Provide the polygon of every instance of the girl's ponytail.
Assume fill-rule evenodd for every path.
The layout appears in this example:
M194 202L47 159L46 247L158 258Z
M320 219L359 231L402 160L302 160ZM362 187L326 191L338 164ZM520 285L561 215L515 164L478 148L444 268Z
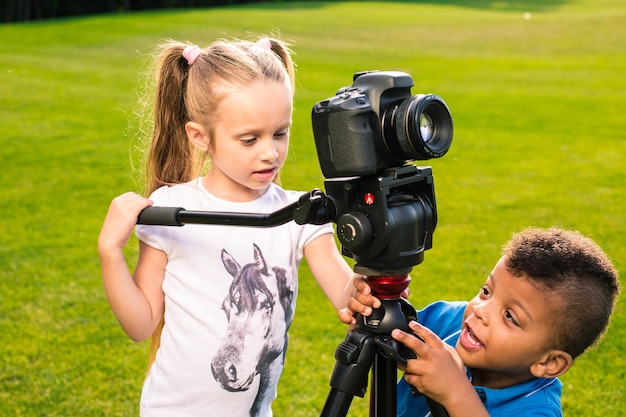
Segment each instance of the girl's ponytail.
M185 104L185 98L188 78L190 69L189 56L183 57L186 45L179 43L170 43L165 45L157 58L155 72L156 85L154 103L154 128L146 165L146 194L149 195L161 186L187 182L193 179L195 172L194 151L191 144L186 135L185 125L189 120ZM162 315L160 321L151 337L151 345L148 363L148 372L156 357L156 353L160 346L161 333L164 325L164 315ZM191 63L198 57L196 56Z
M285 68L290 79L292 90L294 90L295 86L295 66L291 56L291 51L286 43L277 39L271 38L262 38L256 43L262 42L269 41L271 46L271 50L279 57Z
M154 106L154 129L149 151L146 167L146 190L148 195L161 186L186 182L192 179L195 169L194 164L193 149L186 135L185 125L189 120L185 106L185 95L190 66L183 55L186 44L172 42L165 45L157 59L155 68L156 88Z

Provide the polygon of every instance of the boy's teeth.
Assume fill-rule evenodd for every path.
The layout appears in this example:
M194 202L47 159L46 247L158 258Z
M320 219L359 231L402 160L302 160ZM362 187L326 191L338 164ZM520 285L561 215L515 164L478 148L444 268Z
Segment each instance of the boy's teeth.
M480 342L474 338L472 331L469 328L467 334L468 335L468 339L472 344L476 345L480 345Z

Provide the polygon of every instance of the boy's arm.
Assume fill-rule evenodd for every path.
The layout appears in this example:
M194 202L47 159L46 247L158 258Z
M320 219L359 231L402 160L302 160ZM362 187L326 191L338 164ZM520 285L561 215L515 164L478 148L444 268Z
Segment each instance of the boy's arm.
M424 326L413 321L408 324L418 337L409 334L398 329L391 332L394 338L415 352L417 359L411 359L401 369L405 372L404 379L423 394L442 405L451 417L460 417L464 416L477 417L490 416L466 375L465 369L455 350L444 342L435 334Z

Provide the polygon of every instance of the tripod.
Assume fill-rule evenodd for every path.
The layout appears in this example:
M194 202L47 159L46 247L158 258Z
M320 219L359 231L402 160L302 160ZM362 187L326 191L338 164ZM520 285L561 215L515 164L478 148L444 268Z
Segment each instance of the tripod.
M354 396L364 397L366 391L368 374L371 367L372 373L372 387L370 399L370 417L396 417L397 410L396 389L397 378L396 363L406 363L407 359L415 358L415 354L391 337L391 331L396 328L411 333L407 322L417 319L416 311L408 301L400 296L408 287L410 280L408 274L369 276L365 279L370 286L373 294L381 300L381 307L375 310L370 317L358 316L356 327L348 333L345 339L337 348L335 354L336 363L330 381L331 388L321 414L322 417L337 417L346 416ZM447 411L441 405L427 397L425 398L434 417L448 417Z

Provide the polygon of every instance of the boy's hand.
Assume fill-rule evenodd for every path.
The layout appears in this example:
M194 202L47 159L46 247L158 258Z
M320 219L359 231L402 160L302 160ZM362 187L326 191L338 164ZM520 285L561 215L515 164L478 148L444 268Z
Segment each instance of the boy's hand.
M441 340L438 336L428 329L415 321L410 321L409 326L419 338L398 329L392 330L392 337L414 351L418 359L409 359L406 365L399 365L400 369L405 372L404 379L412 386L416 388L423 394L444 405L449 398L455 395L456 387L468 385L469 381L466 375L464 366L455 349Z
M348 307L340 310L338 314L341 321L351 325L356 324L356 315L360 314L364 316L368 316L372 314L372 309L379 308L381 304L379 299L372 295L371 289L362 275L354 275L352 282L356 290L350 298L348 302Z

